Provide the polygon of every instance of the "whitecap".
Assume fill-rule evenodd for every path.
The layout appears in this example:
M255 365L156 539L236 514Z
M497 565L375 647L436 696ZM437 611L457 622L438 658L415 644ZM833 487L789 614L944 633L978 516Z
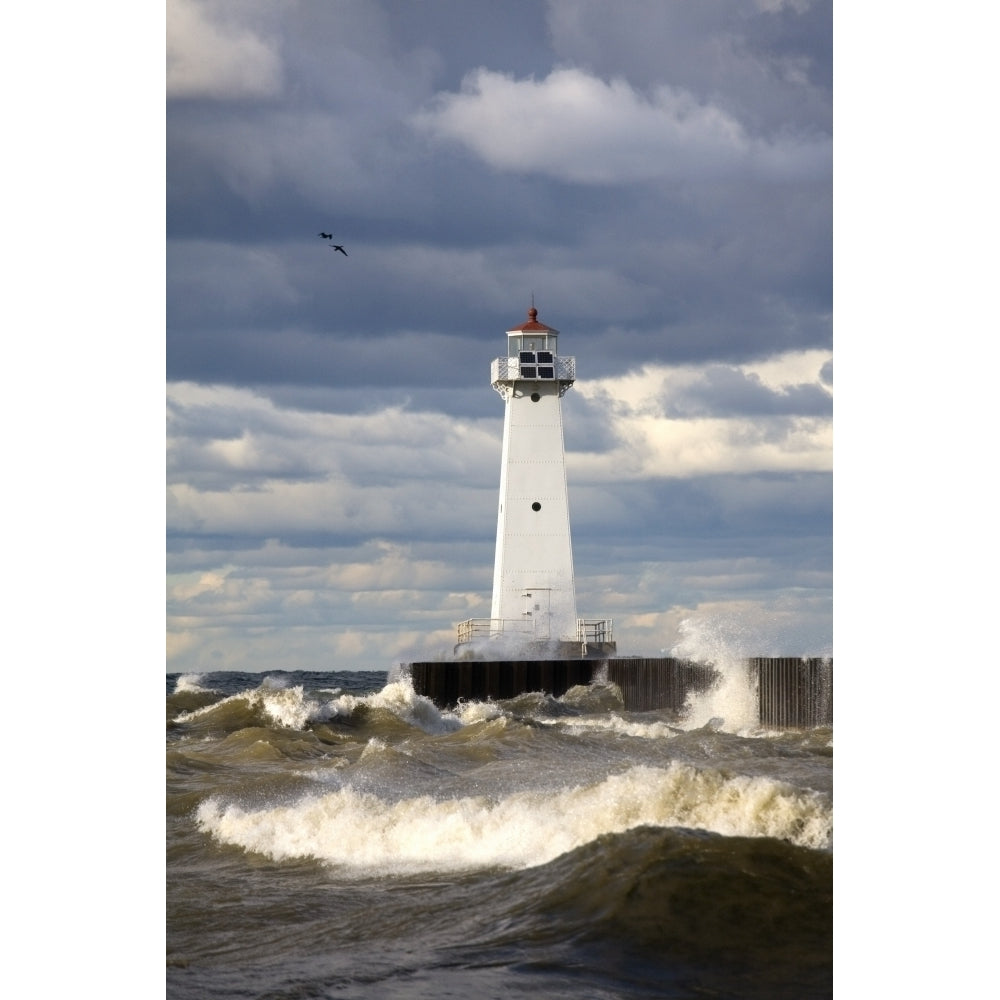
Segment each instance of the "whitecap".
M832 806L825 796L765 777L733 775L674 762L663 769L640 765L592 784L556 790L523 791L499 798L481 796L441 799L425 796L389 801L347 786L294 803L254 809L212 798L203 803L197 814L199 826L218 840L277 859L312 857L330 864L367 873L459 870L484 867L527 868L542 864L601 836L644 825L701 829L731 836L772 837L814 849L832 848Z

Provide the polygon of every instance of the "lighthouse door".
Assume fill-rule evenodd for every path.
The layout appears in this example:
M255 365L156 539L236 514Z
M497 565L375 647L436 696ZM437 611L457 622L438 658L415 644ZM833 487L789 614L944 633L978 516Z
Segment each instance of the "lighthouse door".
M536 639L550 639L551 623L550 590L543 588L534 588L529 591L525 591L522 595L523 601L523 617L532 624L531 631Z

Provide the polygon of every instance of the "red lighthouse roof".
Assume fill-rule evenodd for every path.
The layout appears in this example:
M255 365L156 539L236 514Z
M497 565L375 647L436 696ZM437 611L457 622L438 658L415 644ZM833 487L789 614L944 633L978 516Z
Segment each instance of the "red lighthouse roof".
M519 326L512 327L508 332L528 332L551 333L558 334L557 330L537 321L537 310L532 306L528 311L529 321Z

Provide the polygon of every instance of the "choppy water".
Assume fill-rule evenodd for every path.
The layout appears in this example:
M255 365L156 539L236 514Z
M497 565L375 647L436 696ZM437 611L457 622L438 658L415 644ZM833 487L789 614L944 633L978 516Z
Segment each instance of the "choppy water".
M559 699L537 694L443 711L414 693L407 680L380 673L278 673L266 675L230 673L167 677L167 995L171 998L429 998L826 997L832 994L832 728L770 733L748 726L740 708L732 677L677 719L660 713L626 714L614 687L575 688Z

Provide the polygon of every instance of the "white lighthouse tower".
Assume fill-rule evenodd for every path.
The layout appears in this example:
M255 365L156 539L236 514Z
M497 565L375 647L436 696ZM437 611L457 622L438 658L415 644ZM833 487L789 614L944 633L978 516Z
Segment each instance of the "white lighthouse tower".
M505 401L505 411L491 616L490 620L473 620L459 624L458 644L484 638L504 640L504 645L566 658L613 653L609 620L583 621L577 615L561 403L561 398L575 381L575 358L558 354L559 331L538 321L535 307L528 310L528 322L507 331L507 354L491 362L491 385Z

